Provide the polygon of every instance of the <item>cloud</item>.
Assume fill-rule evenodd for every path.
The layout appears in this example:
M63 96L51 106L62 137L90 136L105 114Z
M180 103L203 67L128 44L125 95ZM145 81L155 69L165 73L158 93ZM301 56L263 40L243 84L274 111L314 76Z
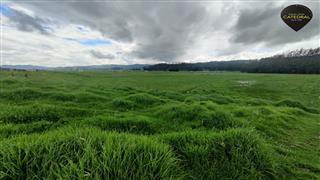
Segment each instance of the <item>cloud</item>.
M212 24L216 21L210 19L212 12L209 11L203 3L194 3L172 2L168 3L158 2L151 3L147 2L93 2L76 1L70 2L49 2L44 5L44 3L31 1L33 2L27 2L23 5L30 8L39 13L65 21L84 25L101 32L106 38L125 43L130 43L135 45L132 54L138 58L154 59L162 61L172 61L182 56L194 44L198 37L207 32L203 31L213 31L224 25L223 21L218 22L221 24Z
M29 15L24 12L10 8L10 7L4 4L5 5L1 5L2 14L8 18L12 23L16 24L17 28L22 31L30 32L33 31L37 31L43 34L50 34L51 29L46 25L50 23L51 22L47 19L43 19L38 17L34 17L30 15Z
M149 2L145 1L124 2L120 1L85 1L81 0L65 1L31 1L25 0L21 1L15 0L7 3L10 8L21 13L16 19L9 16L8 7L3 11L7 14L2 22L4 29L5 36L10 37L4 39L3 46L9 50L8 44L10 44L10 50L6 57L10 59L11 63L17 63L25 61L40 63L47 63L51 66L59 66L62 61L69 65L87 65L111 63L116 64L174 62L187 62L219 60L254 58L258 58L267 55L296 48L319 46L318 38L320 33L319 20L319 2L300 2L311 8L314 13L313 19L302 29L297 33L290 29L280 18L280 11L290 3L285 1L263 2L264 1L204 2L158 1ZM27 36L28 42L20 42L16 38ZM50 34L45 41L38 32ZM18 33L10 26L13 22L20 31ZM24 51L18 57L13 52ZM26 51L30 49L37 49L30 53ZM28 54L28 58L23 58L22 54ZM48 55L47 61L39 61L40 57L45 60ZM26 47L27 43L34 47Z
M104 54L99 51L93 50L90 51L90 52L93 57L100 59L115 59L115 56L112 54Z
M2 64L15 65L19 64L22 65L37 65L53 67L60 66L70 66L108 64L124 64L121 59L103 59L93 58L92 54L88 52L89 48L77 42L66 40L58 36L67 30L73 30L69 26L65 27L61 27L61 29L55 29L54 34L47 36L42 35L37 32L30 32L22 31L10 26L3 26L2 29L3 33L2 40ZM102 52L104 54L112 53L118 51L124 52L121 46L115 44L106 47L104 46L94 46L95 50ZM87 38L93 39L98 38L94 32L86 34ZM74 32L64 33L67 34L76 34L76 28ZM4 17L2 23L7 21Z
M291 29L283 22L280 16L282 9L291 4L285 3L281 5L277 5L273 3L267 3L265 7L251 8L245 8L240 11L240 15L237 22L234 27L233 31L233 35L231 39L232 43L239 43L243 45L253 45L261 43L265 44L265 46L275 46L293 42L300 42L298 41L309 39L315 36L319 35L320 31L319 26L319 12L320 2L310 2L308 3L304 3L307 7L311 8L314 14L312 20L304 28L297 32Z

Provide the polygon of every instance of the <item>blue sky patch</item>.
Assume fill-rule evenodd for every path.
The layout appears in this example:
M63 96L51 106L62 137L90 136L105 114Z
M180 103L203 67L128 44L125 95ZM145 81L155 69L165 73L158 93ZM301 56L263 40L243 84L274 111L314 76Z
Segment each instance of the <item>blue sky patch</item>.
M2 3L1 5L0 3L0 13L4 15L4 16L8 16L6 17L14 15L14 11L7 5Z
M106 45L110 45L113 43L109 40L99 39L83 39L67 38L63 38L70 41L74 41L86 46L99 46Z
M85 40L80 40L79 42L84 45L91 46L107 45L109 45L113 43L109 40L97 39L87 39Z

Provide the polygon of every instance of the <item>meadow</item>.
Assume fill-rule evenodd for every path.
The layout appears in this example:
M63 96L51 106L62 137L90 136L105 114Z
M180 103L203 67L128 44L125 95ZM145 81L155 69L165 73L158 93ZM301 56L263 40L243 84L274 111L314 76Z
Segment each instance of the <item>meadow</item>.
M320 75L258 74L219 72L128 72L46 72L0 71L0 179L174 179L320 179Z

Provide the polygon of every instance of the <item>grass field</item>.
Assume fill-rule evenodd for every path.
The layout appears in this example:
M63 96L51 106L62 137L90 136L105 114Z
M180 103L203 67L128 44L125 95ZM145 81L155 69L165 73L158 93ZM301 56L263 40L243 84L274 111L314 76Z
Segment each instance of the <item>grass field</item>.
M1 71L0 79L0 179L147 179L320 179L320 75L253 74L218 72L68 72L19 72Z

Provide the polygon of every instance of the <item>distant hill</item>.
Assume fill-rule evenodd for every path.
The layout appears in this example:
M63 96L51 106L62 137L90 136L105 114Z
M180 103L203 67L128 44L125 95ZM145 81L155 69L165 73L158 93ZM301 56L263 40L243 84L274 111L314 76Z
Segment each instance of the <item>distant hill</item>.
M143 67L147 66L144 64L133 64L131 65L102 65L84 66L77 66L63 67L59 67L53 68L50 70L63 71L102 71L119 70L143 70Z
M143 67L147 65L144 64L135 64L131 65L102 65L84 66L80 66L60 67L47 67L43 66L23 65L5 65L1 66L2 69L11 70L9 69L20 70L29 70L27 71L40 70L59 71L107 71L126 70L143 70Z
M2 65L4 66L0 66L2 69L6 69L8 70L12 69L19 70L46 70L50 69L50 68L42 66L26 65Z

